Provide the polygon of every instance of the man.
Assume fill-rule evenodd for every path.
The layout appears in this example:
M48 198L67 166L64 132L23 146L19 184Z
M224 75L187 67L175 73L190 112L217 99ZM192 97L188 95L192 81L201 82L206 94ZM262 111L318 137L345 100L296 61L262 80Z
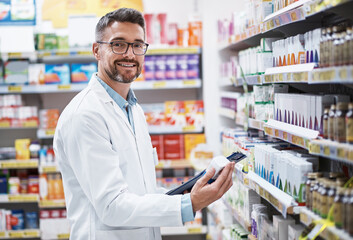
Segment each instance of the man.
M71 225L70 239L79 240L94 240L161 239L159 226L181 226L184 222L193 220L193 213L205 207L222 196L232 185L233 163L228 164L216 181L210 185L206 183L214 175L214 170L208 171L196 184L190 194L169 196L159 191L156 186L155 165L158 161L152 147L148 130L143 111L136 101L135 95L130 88L131 83L140 75L144 62L144 58L148 45L145 41L145 28L143 16L137 10L122 8L108 14L101 18L96 27L96 41L93 45L93 53L98 62L98 73L93 75L88 86L71 101L60 116L54 139L54 149L62 173L67 209L67 215Z

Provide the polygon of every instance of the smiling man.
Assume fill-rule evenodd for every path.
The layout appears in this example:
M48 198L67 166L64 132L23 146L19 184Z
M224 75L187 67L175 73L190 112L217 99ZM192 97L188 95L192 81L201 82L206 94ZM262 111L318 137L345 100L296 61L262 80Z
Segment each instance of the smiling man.
M141 13L133 9L122 8L102 16L96 27L96 41L92 46L93 53L98 62L98 72L93 75L88 86L71 101L60 116L54 138L54 150L62 173L67 211L67 215L71 225L70 239L79 240L139 240L146 239L150 240L161 239L159 226L179 226L194 219L194 212L200 210L221 197L232 185L233 162L228 164L214 183L206 184L214 174L214 169L206 173L195 185L189 194L171 196L164 194L163 190L156 187L155 165L158 161L157 156L152 146L143 110L139 105L133 91L130 87L132 82L140 75L148 45L145 41L145 23Z

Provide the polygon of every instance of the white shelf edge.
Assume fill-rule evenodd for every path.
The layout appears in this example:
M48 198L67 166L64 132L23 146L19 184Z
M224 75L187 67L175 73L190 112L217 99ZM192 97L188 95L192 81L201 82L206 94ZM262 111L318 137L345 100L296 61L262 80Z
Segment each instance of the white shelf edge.
M296 2L295 2L275 12L265 17L266 18L262 21L264 22L268 21L274 18L279 16L280 15L290 11L296 8L300 7L311 0L301 0Z
M271 119L269 119L267 123L263 126L266 127L271 128L283 131L284 132L286 132L296 136L302 137L306 139L315 139L318 137L319 133L318 131L313 130L297 126L289 124Z
M201 86L201 79L186 79L184 80L149 80L133 82L132 85L132 89L135 90L148 90L167 89L179 89L196 88L200 88Z
M179 235L185 235L194 234L192 235L199 234L207 234L208 231L207 226L202 225L200 226L191 226L173 227L161 227L161 232L162 236Z
M230 119L234 120L236 116L236 112L232 109L221 107L219 109L219 113L220 115Z
M312 72L316 64L314 63L307 63L305 64L299 64L287 66L278 67L268 68L265 71L265 75L279 74L284 73L288 73L307 72Z

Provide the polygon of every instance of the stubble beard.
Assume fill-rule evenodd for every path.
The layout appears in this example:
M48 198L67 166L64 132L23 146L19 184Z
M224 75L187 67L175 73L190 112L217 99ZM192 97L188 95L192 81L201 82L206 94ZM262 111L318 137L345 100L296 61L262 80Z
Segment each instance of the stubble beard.
M122 83L131 83L136 80L139 75L140 75L141 71L140 67L138 62L134 62L136 65L137 71L134 77L130 78L124 78L124 77L119 71L117 68L117 62L114 62L114 66L110 68L112 70L106 69L104 69L109 78L114 81Z

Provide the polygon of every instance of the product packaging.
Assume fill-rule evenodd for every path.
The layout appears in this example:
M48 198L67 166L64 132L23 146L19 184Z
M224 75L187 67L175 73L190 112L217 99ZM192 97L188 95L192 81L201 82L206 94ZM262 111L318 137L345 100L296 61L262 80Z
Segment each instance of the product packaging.
M183 127L186 126L185 109L184 102L182 101L166 101L165 104L165 117L166 125L173 126L179 126Z
M5 70L4 81L7 84L27 84L28 82L28 74L29 62L24 60L11 60L4 63Z
M163 135L151 135L151 142L153 147L156 148L158 157L159 161L160 160L164 159L164 148Z
M164 159L173 160L178 160L183 159L185 158L184 149L184 136L181 134L177 134L179 135L165 135L163 141L164 141L163 146L164 144Z
M155 80L165 80L166 78L166 61L167 57L164 55L158 55L156 56L155 57L155 61L154 59L155 67L154 66L155 71L154 73L155 75Z
M166 58L166 69L165 76L167 80L174 80L178 77L176 77L177 65L177 56L175 55L167 55Z
M90 79L92 75L96 72L97 72L97 64L95 63L75 63L71 64L71 83L87 83Z
M145 56L144 72L145 78L146 81L151 80L155 80L155 62L156 56L150 56L149 55Z
M299 224L292 224L288 226L288 239L293 240L299 240L301 234L305 228L303 225Z
M16 158L18 160L26 160L30 159L30 154L29 147L31 140L29 139L17 139L15 140Z
M190 79L198 79L199 77L199 55L195 54L191 54L193 55L188 55L187 64L188 68L187 73L187 78Z
M188 55L178 55L177 58L177 71L176 73L177 79L182 79L180 80L187 79L188 73Z
M41 63L37 63L35 64L29 64L28 74L29 84L35 85L38 84L44 84L44 78L45 68L45 64Z
M186 122L186 126L193 126L196 128L200 128L204 126L204 105L202 100L193 100L191 101L184 101L184 105Z
M21 230L25 229L24 211L21 209L19 210L11 210L11 220L12 230Z
M288 239L288 226L292 224L295 224L295 220L293 219L289 216L288 215L286 219L281 215L275 215L274 214L273 219L274 235L276 240Z
M184 148L185 155L185 159L190 159L190 154L193 149L199 144L206 143L206 139L204 134L185 134L184 137L184 144L185 150Z
M61 84L65 85L66 84L70 84L70 69L69 64L46 64L45 69L45 83L48 84Z

